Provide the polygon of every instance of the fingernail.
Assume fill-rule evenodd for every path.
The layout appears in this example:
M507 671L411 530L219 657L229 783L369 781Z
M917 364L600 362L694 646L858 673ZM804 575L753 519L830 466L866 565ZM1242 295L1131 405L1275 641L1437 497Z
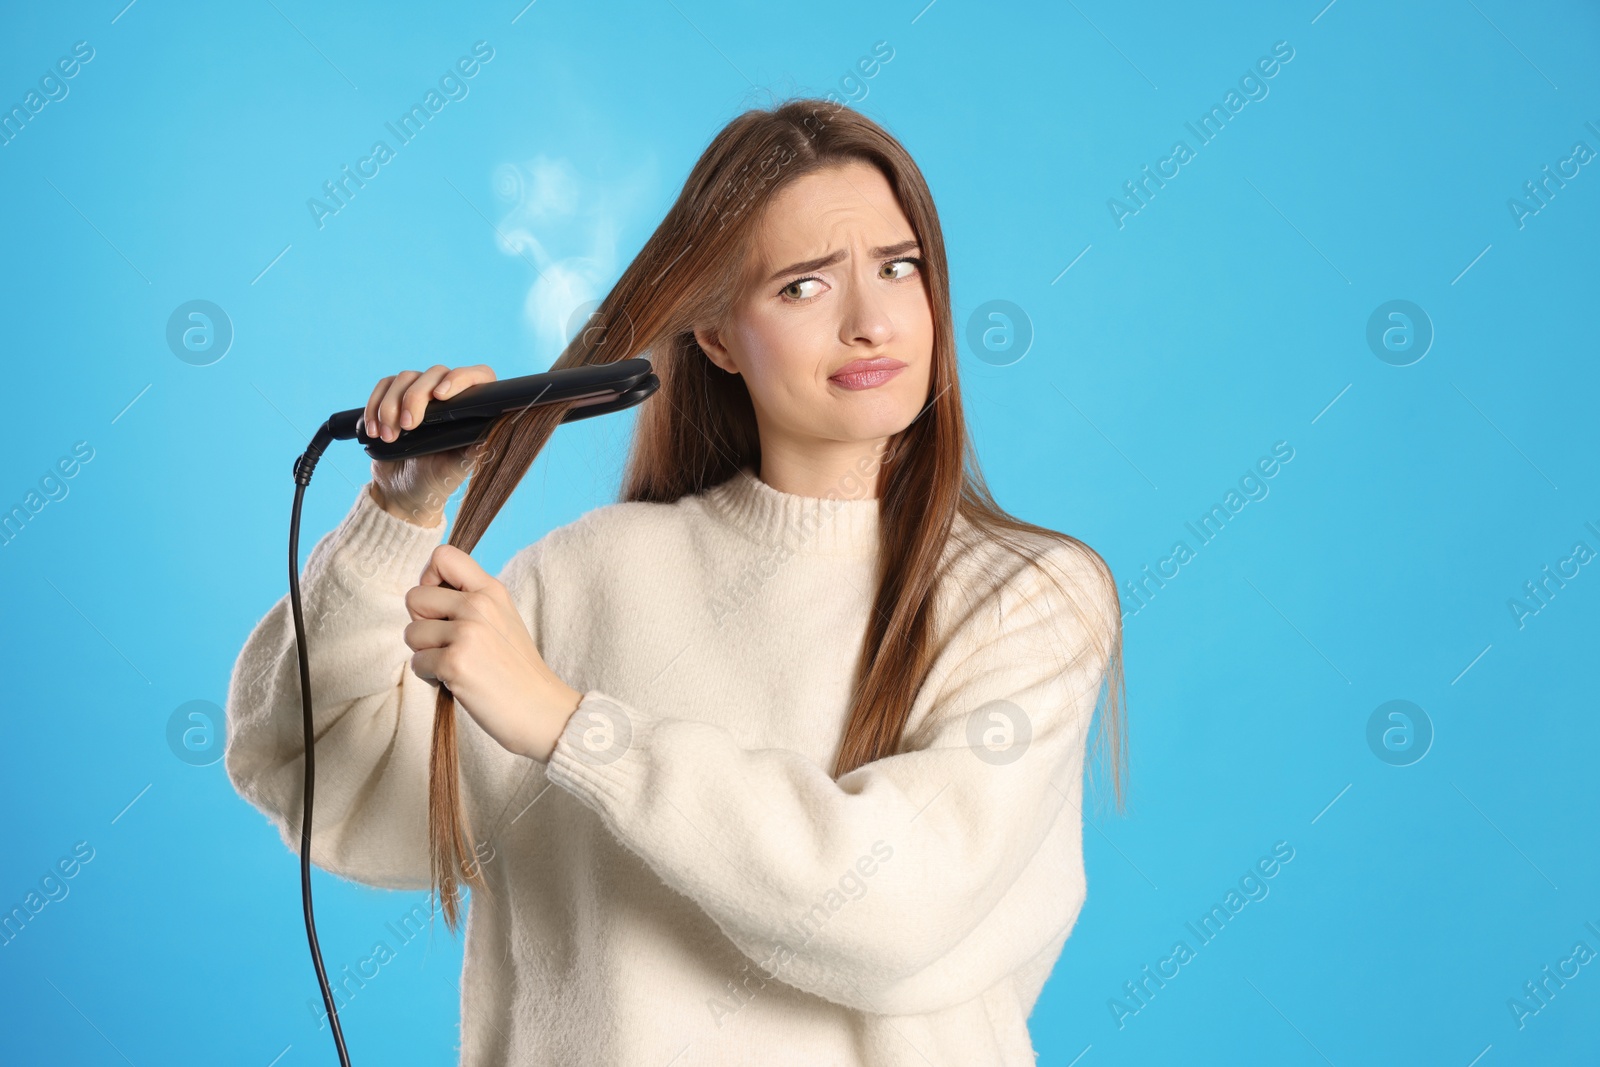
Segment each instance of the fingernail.
M436 392L441 396L448 394L452 387L452 383L447 380L440 382L436 388Z
M401 427L407 429L411 428L413 420L413 416L411 411L407 410L402 414L401 421Z

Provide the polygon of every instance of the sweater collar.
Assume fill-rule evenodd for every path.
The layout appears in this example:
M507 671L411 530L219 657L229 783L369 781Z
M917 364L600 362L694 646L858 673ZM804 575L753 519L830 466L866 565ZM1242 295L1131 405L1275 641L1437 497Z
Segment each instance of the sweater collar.
M880 504L876 497L853 499L804 496L781 491L762 481L748 463L729 479L703 492L710 512L761 545L802 554L870 557L878 551Z

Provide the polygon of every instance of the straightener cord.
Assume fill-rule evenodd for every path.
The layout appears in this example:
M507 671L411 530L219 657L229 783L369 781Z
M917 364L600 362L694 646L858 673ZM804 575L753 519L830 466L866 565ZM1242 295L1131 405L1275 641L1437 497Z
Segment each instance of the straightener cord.
M289 577L290 599L296 635L302 698L304 745L304 796L300 851L301 888L304 918L311 954L341 1066L350 1067L336 1005L328 983L315 929L310 874L311 837L314 787L314 750L313 715L307 646L299 584L298 539L304 493L321 453L334 438L326 422L314 436L305 453L295 461L294 471L296 483L289 536Z

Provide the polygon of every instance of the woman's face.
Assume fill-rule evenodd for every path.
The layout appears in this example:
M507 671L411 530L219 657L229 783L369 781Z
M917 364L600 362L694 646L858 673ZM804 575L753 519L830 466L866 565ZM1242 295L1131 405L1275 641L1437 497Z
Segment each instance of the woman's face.
M921 268L922 250L884 175L873 165L854 162L805 175L782 190L767 208L744 292L721 329L695 329L697 341L719 368L744 376L757 416L764 459L783 449L792 459L819 451L858 451L909 426L928 402L933 336L932 315ZM884 369L840 377L861 361Z

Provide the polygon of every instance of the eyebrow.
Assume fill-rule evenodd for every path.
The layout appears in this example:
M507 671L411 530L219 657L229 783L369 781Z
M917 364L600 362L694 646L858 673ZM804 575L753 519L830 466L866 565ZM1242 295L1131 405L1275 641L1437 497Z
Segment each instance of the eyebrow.
M807 261L797 262L775 272L768 279L769 284L789 275L813 271L839 262L845 258L844 250L837 250L827 255ZM871 258L884 258L897 255L919 248L920 243L916 238L895 244L877 247L870 250Z

